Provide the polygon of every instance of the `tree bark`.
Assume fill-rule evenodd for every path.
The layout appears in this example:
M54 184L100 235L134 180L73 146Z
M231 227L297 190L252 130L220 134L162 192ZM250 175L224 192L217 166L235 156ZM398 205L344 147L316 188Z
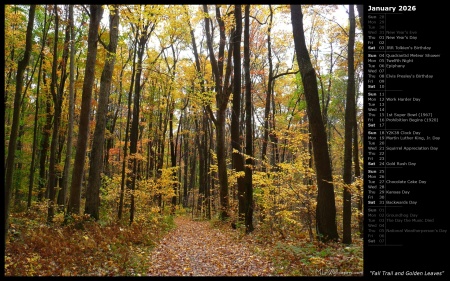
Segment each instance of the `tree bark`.
M220 189L219 193L220 201L220 218L225 221L229 216L228 211L229 207L228 186L228 182L226 162L226 157L225 136L225 126L226 116L225 111L219 110L217 113L217 123L218 127L216 127L217 147L217 157L218 173L218 177Z
M119 201L118 220L122 220L124 202L125 190L126 185L125 184L125 180L129 181L126 176L126 168L128 160L127 155L128 157L128 148L129 134L131 118L131 111L132 97L136 68L136 58L137 52L136 50L138 34L138 30L136 30L134 48L133 47L134 52L132 62L132 72L131 76L130 89L128 93L127 114L127 120L125 132L124 148L123 149L124 154L122 164L122 168L121 172L122 176L121 181L120 196Z
M74 109L75 75L75 28L73 14L73 5L69 5L69 12L70 34L71 43L70 52L70 62L69 95L69 110L67 140L67 144L66 155L63 174L63 180L60 192L58 195L58 205L65 206L67 199L67 193L69 182L69 173L71 168L72 150L73 143Z
M43 52L47 36L48 28L46 31L45 27L47 24L47 13L45 9L44 14L44 26L42 42L39 59L39 65L37 81L36 90L36 104L34 120L33 141L32 154L32 158L30 168L28 198L27 208L29 209L31 208L32 192L34 185L35 161L36 157L37 141L38 118L39 112L39 107L40 99L39 101L40 87L42 70L43 58Z
M137 152L137 146L139 135L140 102L141 86L141 78L142 70L143 58L145 51L145 46L155 26L148 22L142 26L140 24L135 26L140 34L138 41L137 59L138 59L136 72L135 75L135 81L133 101L133 115L130 132L130 154L133 158L131 164L132 175L131 175L128 188L133 191L131 192L130 217L130 225L134 220L134 216L135 210L133 189L135 191L136 181L138 177L138 161L135 156Z
M344 158L343 179L344 183L343 198L343 238L342 242L345 244L352 244L351 231L351 196L350 185L352 182L352 138L353 136L352 131L354 127L353 123L355 114L355 86L354 63L354 52L355 30L355 26L354 5L349 5L349 18L350 26L348 44L348 75L345 114L345 125L344 148Z
M189 158L190 151L189 142L189 138L184 134L183 133L182 140L184 143L184 155L183 159L184 165L183 173L184 171L183 178L183 199L182 203L184 208L187 208L188 204L188 172L189 164L190 156ZM188 118L185 119L188 120Z
M81 190L84 171L85 158L89 136L89 126L91 106L92 91L95 75L95 66L97 51L98 29L103 13L103 9L101 5L90 5L90 18L88 40L88 46L84 79L83 85L78 137L77 142L77 147L72 178L68 208L68 214L79 214L81 205Z
M176 149L173 132L173 127L174 109L175 105L174 102L172 102L169 115L169 130L170 152L171 166L174 170L173 171L173 177L176 178L176 169L175 171L176 163ZM176 206L177 200L177 192L178 192L176 183L173 183L174 196L172 196L171 203L172 204L171 213L173 216L175 213Z
M269 16L268 37L267 41L269 69L268 80L266 98L265 104L264 119L264 133L263 137L262 150L261 159L263 162L262 171L266 171L266 167L267 165L266 160L267 146L269 138L269 133L270 129L269 127L270 113L271 97L272 91L273 75L273 71L271 43L271 32L273 16L273 12L270 4L269 6L270 14Z
M141 82L142 64L143 57L145 42L146 44L145 35L141 37L138 44L137 56L138 60L136 70L134 84L135 82L133 100L133 105L132 118L130 132L130 154L131 158L130 165L131 175L129 175L129 179L127 187L132 191L130 195L130 220L129 218L130 226L134 219L134 196L133 191L136 185L137 171L137 159L135 158L137 151L138 132L140 109L140 95L141 87L140 80Z
M253 190L252 181L253 159L253 142L252 119L252 100L251 89L250 66L250 60L249 23L250 5L245 5L244 28L244 55L245 89L245 128L246 132L245 134L246 138L245 153L247 157L245 161L245 175L244 179L245 185L246 208L245 213L245 222L246 232L248 233L254 230L253 223Z
M86 195L85 214L91 215L95 220L99 219L100 198L101 174L103 171L103 150L105 138L106 118L108 110L108 103L115 61L115 55L117 47L118 37L119 13L118 5L114 5L112 10L110 11L109 24L110 33L109 44L106 50L106 58L100 82L100 90L98 100L96 119L96 124L93 139L93 143L91 153L91 161Z
M225 127L226 117L226 109L230 94L229 87L229 81L231 74L231 61L233 50L233 45L230 41L225 76L223 75L224 57L224 50L226 41L225 30L225 25L220 13L220 9L216 4L216 16L219 26L219 38L220 36L218 59L215 58L211 33L210 28L210 20L209 16L204 18L205 24L206 37L209 53L210 61L215 82L216 100L217 109L216 113L217 117L214 117L209 107L207 108L216 127L217 149L217 158L219 185L219 193L221 209L220 212L220 216L221 220L226 220L229 216L228 178L226 164L226 156L225 137L226 131ZM208 6L203 4L203 10L205 14L208 14Z
M10 210L11 190L14 170L15 154L17 146L17 142L19 125L22 92L23 88L23 75L30 59L32 48L32 34L36 5L31 5L29 12L24 56L18 63L16 78L16 86L14 98L13 117L9 142L8 147L8 154L6 163L5 180L5 219L4 232L5 230L4 243L6 244L8 230L9 226L8 222L9 218Z
M127 60L123 63L120 74L119 79L119 86L118 90L119 96L117 105L114 112L113 117L111 122L110 123L108 118L107 121L107 128L109 131L111 135L111 137L107 139L106 143L105 168L105 174L111 177L111 176L114 171L110 168L109 159L109 150L114 147L114 137L113 137L115 130L117 120L119 116L119 112L121 112L121 108L123 93L122 95L123 89L123 76L124 70L126 67L131 58L131 52L128 56Z
M69 25L66 26L66 30L62 60L57 68L58 55L57 57L58 32L57 31L59 23L59 18L57 15L57 5L55 5L55 28L54 57L52 72L52 80L51 89L54 105L54 113L53 130L50 154L49 179L48 185L49 193L48 219L47 217L48 224L52 222L55 213L56 197L58 189L59 179L63 174L57 169L56 165L61 162L61 152L63 147L65 134L61 134L60 129L62 110L62 106L64 87L67 76L66 73L68 56L69 50L68 46L70 38L70 29ZM57 87L57 69L61 69L61 77L59 85Z
M48 151L50 144L50 133L52 124L52 120L53 116L51 110L51 105L50 98L48 91L45 91L46 118L46 122L43 128L42 132L41 147L39 163L39 170L38 197L38 201L43 201L47 196L46 188L45 188L47 180L46 169L46 162ZM43 78L42 76L44 86L48 85L47 84L46 73L44 69L43 74Z
M307 113L310 124L311 132L311 139L313 147L314 162L316 167L318 191L316 213L316 222L317 238L322 241L336 241L339 237L337 232L336 219L336 212L334 192L334 188L332 182L332 175L326 135L320 109L316 76L306 46L303 25L303 15L301 9L301 5L291 5L291 16L293 31L295 48L298 63L304 88L307 107Z
M61 106L59 96L57 92L57 62L58 58L57 54L58 46L58 40L59 18L57 9L57 5L54 5L55 23L54 43L53 50L53 59L52 66L51 83L50 87L54 105L53 126L51 143L50 148L49 171L49 177L47 185L47 189L49 192L48 213L47 222L50 223L52 222L54 214L54 206L55 186L57 178L55 167L56 163L56 151L58 144L58 133L60 121L61 111Z
M206 173L205 174L206 151L204 136L206 134L203 119L200 127L198 120L195 120L196 129L198 133L196 135L196 143L198 148L199 154L199 172L198 177L199 185L197 203L197 213L200 212L201 217L201 211L204 210L205 203L204 198L205 200Z
M234 66L233 93L232 107L231 132L232 163L236 173L244 172L244 163L242 153L239 124L241 106L241 55L240 48L242 28L242 10L241 5L235 5L235 9L234 13L235 17L235 28L234 35L232 38L234 46L233 59ZM238 200L238 222L245 222L246 204L246 198L244 181L244 177L238 176L237 178Z

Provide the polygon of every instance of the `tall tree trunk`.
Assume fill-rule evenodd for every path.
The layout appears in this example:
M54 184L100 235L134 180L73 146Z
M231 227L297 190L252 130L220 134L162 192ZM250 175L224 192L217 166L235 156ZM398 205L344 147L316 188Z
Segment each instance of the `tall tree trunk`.
M15 171L16 169L14 185L15 186L14 197L14 206L18 206L20 204L20 200L21 194L20 189L22 178L23 170L22 172L23 166L23 156L22 158L23 150L23 146L24 124L24 113L26 108L25 107L26 103L22 102L21 119L19 122L20 124L18 134L18 136L16 152L17 161ZM26 93L27 89L25 87L24 93Z
M220 190L219 194L221 207L220 216L221 220L226 220L229 216L228 180L226 162L226 152L225 139L226 131L225 127L226 123L226 111L229 98L231 91L229 91L229 82L231 74L231 61L233 50L233 45L230 41L227 60L227 65L225 73L225 77L223 80L224 52L226 40L225 31L225 24L220 13L220 9L216 4L216 16L219 26L219 35L220 39L219 46L218 59L214 56L213 41L210 28L210 17L204 17L205 24L206 36L210 60L215 83L216 97L216 102L217 108L216 113L217 117L215 119L209 105L207 109L212 120L216 126L217 148L217 157L218 173ZM203 4L203 10L205 14L208 14L208 6Z
M253 156L253 142L252 119L252 100L251 89L250 66L250 60L249 23L250 5L245 5L244 28L244 69L245 75L245 122L246 134L245 132L246 140L245 151L246 157L245 164L245 193L246 199L245 222L246 232L248 233L254 230L253 223L253 188L252 184Z
M181 170L182 165L181 163L183 155L182 155L184 147L183 148L183 143L181 139L181 132L182 128L183 114L181 113L178 123L177 133L175 139L175 150L178 151L178 163L177 176L178 182L176 188L177 186L176 192L177 190L177 204L180 205L182 204L182 192L181 188L182 176L182 168ZM183 107L182 112L184 109Z
M103 13L103 9L101 5L90 5L90 18L88 40L88 48L82 94L81 108L80 113L79 130L77 142L77 148L75 158L68 208L68 214L79 214L81 205L81 190L84 171L85 158L89 136L89 127L91 104L92 91L95 75L95 65L97 52L98 30Z
M135 156L137 152L137 146L139 134L139 127L140 105L141 81L142 66L143 62L143 57L145 50L145 46L149 37L151 33L147 33L148 28L151 24L149 23L143 27L143 31L139 29L142 27L136 26L136 28L140 31L140 35L138 44L137 57L138 61L137 64L137 68L135 76L135 85L134 89L135 91L133 99L133 115L130 132L130 156L134 157L131 162L131 171L132 169L131 181L129 181L129 189L133 191L131 193L130 216L130 225L134 220L134 213L135 211L133 190L135 190L136 182L138 175L138 169L137 171L138 162Z
M197 201L197 212L204 210L205 203L204 198L205 200L205 189L206 181L205 164L206 160L205 156L206 149L204 140L204 136L206 133L206 129L204 126L204 122L201 122L202 125L200 127L198 120L195 120L196 128L197 132L196 137L196 141L199 153L199 172L198 177L199 185L199 189ZM201 212L200 214L201 217Z
M126 176L126 167L128 160L127 155L128 157L128 145L130 125L131 120L131 116L132 110L131 112L132 97L136 68L136 60L137 50L136 50L138 34L138 30L136 30L135 39L135 44L133 49L134 51L132 63L132 72L131 76L130 89L128 93L127 117L127 121L126 125L125 134L124 149L123 147L124 154L122 164L122 168L121 175L122 173L121 183L119 203L118 218L120 220L122 219L125 191L125 180L129 181Z
M326 135L320 109L316 76L306 46L303 25L303 15L301 9L301 5L291 5L291 17L293 30L295 49L304 89L307 108L307 113L310 124L311 132L311 139L313 147L314 161L316 167L318 191L316 213L316 226L318 239L325 242L330 241L336 241L339 237L337 232L336 219L336 212L334 192L334 188L332 182L332 175Z
M235 5L235 13L234 11L236 25L233 38L233 43L234 45L233 50L234 76L232 108L231 131L232 162L234 170L238 173L244 171L244 163L242 155L241 141L240 136L239 122L241 106L241 55L240 48L242 29L242 12L241 5ZM238 221L243 222L245 221L246 205L246 198L244 181L244 177L238 176L237 178L238 200Z
M190 164L191 170L189 176L190 174L189 186L188 195L190 191L190 193L192 197L192 204L191 208L194 209L194 189L196 178L197 158L197 149L195 145L194 144L192 150L192 154L190 158ZM189 202L187 202L188 204L189 206Z
M55 6L55 37L53 62L51 80L51 92L53 99L54 112L53 119L53 126L51 142L50 146L49 169L49 173L47 185L47 191L49 192L48 213L47 222L50 223L52 222L54 214L54 200L56 193L56 182L58 177L56 168L57 162L56 156L57 152L59 137L58 139L59 127L61 118L61 106L60 102L56 88L57 78L57 59L58 29L58 24L59 18L57 15L57 10Z
M173 132L173 127L174 109L175 105L173 101L172 101L169 118L169 132L170 150L171 166L174 170L173 171L173 177L176 178L176 169L175 171L176 163L176 149ZM174 196L172 196L171 203L172 205L171 214L175 214L176 205L177 201L177 183L173 183Z
M184 164L184 168L183 173L184 171L183 178L184 178L183 183L183 206L185 209L188 205L188 172L189 164L190 156L189 158L190 151L189 142L189 138L184 134L183 133L184 151L184 156L183 160ZM188 120L188 118L185 119Z
M5 180L5 204L4 208L5 212L5 219L4 232L5 230L4 242L6 245L7 236L9 225L8 223L9 219L10 210L11 190L14 170L15 154L17 146L17 142L20 117L20 108L23 86L23 76L30 59L32 47L32 34L36 5L31 5L30 7L28 21L26 36L25 50L23 58L18 63L16 78L16 86L14 98L13 117L9 142L8 147L8 154L6 163Z
M274 94L274 90L275 82L274 77L272 77L273 83L272 81L271 91L272 113L270 116L271 118L271 125L270 132L269 136L272 147L271 164L274 170L278 170L279 156L278 142L278 138L276 132L275 133L276 125L275 117L276 115L276 107Z
M31 206L32 195L32 191L34 184L35 163L37 144L37 132L38 126L39 104L40 100L39 99L41 76L42 72L43 56L43 51L45 46L47 35L48 29L44 29L47 24L47 13L45 8L44 15L44 26L41 49L40 52L39 61L38 78L36 88L36 104L34 120L33 141L32 154L32 158L30 168L28 198L27 208L29 209Z
M207 113L205 108L202 112L202 126L204 134L201 139L199 135L200 134L196 134L196 141L199 152L199 192L197 202L198 202L197 207L198 210L205 206L205 199L210 199L206 197L207 171L208 167L205 163L207 159L208 152L206 148L206 135L207 133L206 128L206 124ZM193 30L189 22L191 39L195 61L197 76L201 78L200 83L202 93L206 91L205 90L200 62L199 56ZM200 131L200 128L198 124L198 120L195 120L197 131Z
M348 44L348 75L345 114L345 126L344 149L344 158L343 179L344 183L343 198L343 244L352 244L351 231L351 195L350 186L352 182L352 138L353 136L352 131L354 127L353 123L355 118L355 86L354 63L354 52L355 30L355 26L354 5L349 5L349 18L350 26Z
M267 89L265 105L264 118L264 131L262 147L261 159L263 162L262 167L262 171L266 171L267 164L265 160L266 155L267 151L267 146L269 138L269 131L270 109L272 89L273 77L272 51L271 48L271 31L273 16L273 12L270 4L269 6L270 13L269 18L269 24L267 33L268 35L267 43L268 45L268 52L269 72Z
M54 113L53 124L52 139L50 149L49 172L49 179L47 184L47 188L49 192L48 212L47 221L48 223L52 223L55 212L56 198L58 177L60 173L56 167L59 163L58 154L58 149L60 145L59 133L59 129L61 121L62 107L62 97L65 79L67 55L67 46L64 47L62 62L60 65L61 69L61 80L59 89L58 87L57 69L58 67L58 33L59 19L57 5L54 5L55 20L54 49L51 80L51 90L54 106ZM65 44L68 44L69 38L69 33L67 28L65 40Z
M220 219L225 220L229 217L228 210L229 206L228 187L228 182L226 162L226 147L224 146L225 142L225 128L226 116L225 111L219 110L217 113L217 121L218 127L216 127L217 141L217 154L218 174L220 190L219 192L221 209L220 212Z
M156 177L159 178L162 176L163 160L165 146L164 145L165 140L163 130L163 120L162 113L160 110L159 114L158 125L156 141L156 147L157 145L156 152L157 150L155 162L156 161L155 165L156 169ZM160 191L158 191L157 198L157 202L161 212L162 212L162 195Z
M39 163L39 170L38 197L38 201L42 201L47 198L46 186L47 179L46 170L46 163L48 151L50 144L50 133L52 124L52 120L53 116L51 110L51 98L47 90L45 92L46 98L45 96L46 114L46 122L43 128L42 133L43 134L40 147L41 147ZM47 83L46 73L44 69L43 74L43 83L45 87Z
M205 192L206 202L206 216L208 220L211 220L212 215L211 212L212 195L211 192L214 188L214 173L209 168L214 164L213 155L208 152L214 150L214 141L212 123L207 117L206 112L204 112L203 120L208 133L204 137L205 144L209 141L209 145L205 152L206 163L207 162L205 169L207 174L207 183ZM210 137L207 141L207 135Z
M73 15L73 5L69 5L69 13L70 35L71 42L70 47L70 67L69 74L70 72L69 85L69 114L68 121L67 142L66 155L63 174L63 179L60 191L58 195L58 205L65 208L67 200L67 193L69 182L69 175L71 167L72 152L73 140L74 112L74 108L75 102L74 103L75 81L75 27Z
M100 89L97 108L96 123L93 139L93 143L91 153L91 159L88 182L86 194L85 214L91 215L95 220L99 219L100 198L101 174L103 170L103 151L105 135L106 121L106 117L108 110L108 103L115 61L115 55L117 47L118 37L119 13L118 5L114 5L112 10L110 12L109 26L110 32L109 44L106 49L106 58L104 67L102 73L100 84Z

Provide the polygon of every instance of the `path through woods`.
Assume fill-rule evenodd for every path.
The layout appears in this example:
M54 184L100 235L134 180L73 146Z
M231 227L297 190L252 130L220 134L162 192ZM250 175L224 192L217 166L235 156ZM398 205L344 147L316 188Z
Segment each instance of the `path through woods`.
M158 246L152 251L151 262L151 266L149 270L149 275L160 276L267 276L272 275L273 267L269 261L263 257L252 253L247 242L233 238L232 234L222 229L212 227L208 221L194 221L185 217L175 217L176 228L170 232L163 238Z

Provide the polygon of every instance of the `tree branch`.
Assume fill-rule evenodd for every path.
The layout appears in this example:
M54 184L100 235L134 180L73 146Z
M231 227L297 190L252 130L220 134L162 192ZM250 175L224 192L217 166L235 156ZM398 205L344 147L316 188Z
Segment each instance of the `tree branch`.
M278 74L272 77L271 80L275 80L275 79L285 75L295 74L299 73L299 70L298 70L294 72L287 72Z

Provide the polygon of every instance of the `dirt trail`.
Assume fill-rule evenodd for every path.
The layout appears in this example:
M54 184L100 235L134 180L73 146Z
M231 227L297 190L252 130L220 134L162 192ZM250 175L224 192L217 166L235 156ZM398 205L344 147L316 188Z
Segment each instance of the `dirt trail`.
M245 242L233 239L231 235L218 229L212 228L208 221L194 221L185 217L176 217L175 222L177 227L166 235L152 252L150 260L152 265L149 270L149 275L154 276L271 276L273 268L270 262L262 257L254 254L251 252Z

